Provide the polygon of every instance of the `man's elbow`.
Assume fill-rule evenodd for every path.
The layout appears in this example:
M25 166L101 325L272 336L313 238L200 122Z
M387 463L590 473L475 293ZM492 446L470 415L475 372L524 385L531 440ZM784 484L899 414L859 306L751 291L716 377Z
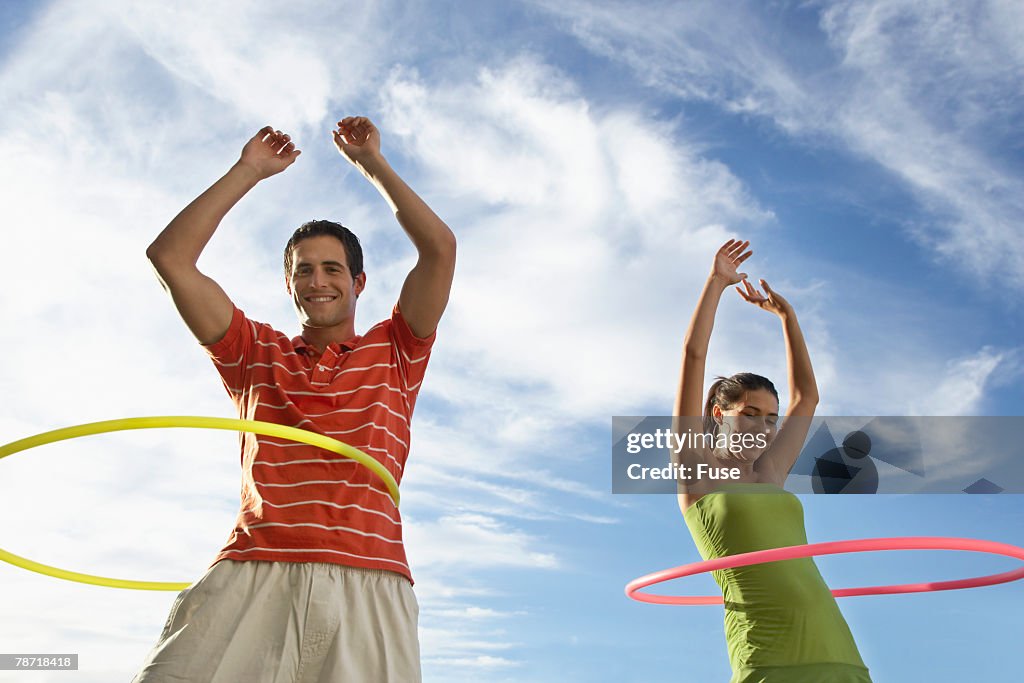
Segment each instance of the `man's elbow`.
M163 250L157 241L155 241L147 247L146 252L147 259L155 269L159 272L166 258L165 250Z
M146 248L146 256L149 261L155 265L162 262L166 262L171 257L171 251L165 241L162 239L163 235L160 235Z
M442 224L442 229L437 232L420 250L421 256L425 256L435 261L447 263L454 263L457 249L457 241L455 235L446 225Z
M165 244L161 244L159 240L155 240L146 250L146 256L162 283L166 284L170 280L177 279L178 276L196 269L196 264L183 259Z
M445 223L439 235L437 248L445 255L454 259L457 248L457 241L454 233Z

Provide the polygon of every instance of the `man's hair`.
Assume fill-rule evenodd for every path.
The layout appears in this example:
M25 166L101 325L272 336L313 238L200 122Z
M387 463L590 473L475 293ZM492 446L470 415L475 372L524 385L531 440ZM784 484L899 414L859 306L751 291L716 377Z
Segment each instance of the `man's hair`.
M302 224L293 234L287 243L284 250L284 268L286 277L290 277L293 261L293 248L302 240L321 235L333 236L341 242L345 250L349 269L353 278L357 276L363 272L363 254L358 238L347 228L338 223L325 220L313 220Z

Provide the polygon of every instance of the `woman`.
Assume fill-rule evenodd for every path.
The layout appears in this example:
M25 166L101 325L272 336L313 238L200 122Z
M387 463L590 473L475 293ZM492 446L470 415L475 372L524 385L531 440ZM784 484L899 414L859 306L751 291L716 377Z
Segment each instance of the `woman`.
M685 338L679 391L674 412L678 433L710 434L699 447L677 456L689 473L730 468L735 476L729 481L700 479L692 475L680 485L678 500L687 525L703 558L708 559L777 547L807 544L802 507L797 497L781 489L800 451L818 400L817 388L803 336L791 305L762 279L763 295L737 269L751 254L748 242L729 240L718 251ZM733 676L730 683L870 683L871 679L839 608L812 560L807 558L712 572L722 590L725 604L725 629ZM737 290L745 300L781 318L788 362L790 400L784 424L778 428L779 407L778 394L770 380L747 372L713 382L702 408L702 392L707 351L717 307L725 288L741 283Z

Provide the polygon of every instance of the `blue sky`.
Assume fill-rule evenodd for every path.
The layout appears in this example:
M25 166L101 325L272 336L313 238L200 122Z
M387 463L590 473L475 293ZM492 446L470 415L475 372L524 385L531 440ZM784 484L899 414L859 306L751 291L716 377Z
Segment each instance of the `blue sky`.
M245 140L267 122L292 134L304 154L292 168L255 189L227 218L199 263L249 315L289 331L296 325L280 274L280 250L294 226L310 218L330 217L352 227L364 240L369 280L356 322L364 330L389 312L414 254L384 204L330 145L329 126L345 114L368 114L381 128L385 155L460 237L456 282L420 399L403 495L407 543L421 605L421 643L426 681L723 681L729 678L720 609L644 606L625 599L621 588L635 576L698 559L672 497L610 494L610 417L669 412L683 331L716 247L734 235L752 240L751 277L763 277L794 303L805 331L822 393L821 415L1022 415L1023 184L1021 5L1013 2L581 3L315 3L222 5L103 2L5 3L0 11L0 179L5 267L0 269L5 441L60 426L132 415L232 415L219 381L150 272L144 248L176 212L231 166ZM235 438L228 434L146 432L97 437L12 456L0 464L0 547L60 567L130 578L189 580L199 575L223 543L238 507ZM876 681L996 679L1008 676L1024 629L1016 612L1024 586L1012 585L943 594L847 599L840 603ZM58 581L0 565L0 642L8 652L79 652L82 670L38 681L128 679L159 634L173 595L117 592ZM942 535L986 538L1024 546L1024 505L1018 495L803 499L810 541L897 535ZM822 559L822 571L833 586L945 579L1010 569L1013 561L957 553L923 552ZM782 336L771 318L730 295L720 308L707 374L753 370L784 382ZM712 592L711 578L699 576L679 590Z

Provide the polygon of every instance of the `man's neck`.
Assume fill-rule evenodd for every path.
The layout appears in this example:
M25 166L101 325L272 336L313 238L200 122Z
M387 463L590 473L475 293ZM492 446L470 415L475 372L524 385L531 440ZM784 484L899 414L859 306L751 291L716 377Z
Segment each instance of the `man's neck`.
M333 343L342 343L356 336L355 333L354 320L350 320L331 327L317 328L303 326L302 337L305 342L319 353L323 353L327 346Z

